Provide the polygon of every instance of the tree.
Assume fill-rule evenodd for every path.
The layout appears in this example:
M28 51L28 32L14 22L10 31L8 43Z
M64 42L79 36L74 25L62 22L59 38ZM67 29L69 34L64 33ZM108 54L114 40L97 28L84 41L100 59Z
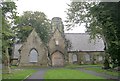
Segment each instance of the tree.
M110 56L111 58L112 64L113 62L113 67L118 66L120 66L120 59L118 58L120 55L119 56L120 48L120 37L119 39L120 35L120 30L119 26L120 20L120 10L119 12L120 5L119 7L120 3L120 2L112 3L105 3L102 2L100 3L94 7L92 8L91 9L91 13L95 18L96 16L96 18L100 25L102 26L98 25L101 29L101 31L102 37L103 35L106 41L107 46L106 51ZM96 9L99 10L97 14L95 10L96 10ZM97 27L97 24L96 25Z
M68 24L68 28L72 28L70 26L77 24L86 23L86 27L88 32L90 33L91 37L91 38L95 38L96 36L99 37L103 38L105 46L105 50L106 56L107 59L105 61L107 62L104 64L109 63L106 61L108 58L107 54L108 55L111 57L113 65L117 65L120 66L120 58L117 57L119 57L120 47L120 43L119 39L120 35L120 30L119 26L120 20L120 15L119 17L120 11L119 13L120 5L119 7L120 2L112 3L108 3L102 2L98 3L90 2L92 3L82 2L84 3L80 2L72 2L70 6L69 4L70 7L67 12L68 16L66 23L67 22L71 24Z
M12 40L15 35L13 32L12 27L12 23L13 25L14 20L16 17L16 13L15 9L16 11L16 6L14 2L2 2L0 5L2 9L2 30L0 31L2 34L2 54L4 67L3 72L10 73L11 72L10 69L9 65L10 67L9 61L10 57L9 56L9 51L10 45L14 42Z
M16 19L17 28L16 26L17 30L17 36L20 40L22 42L25 40L33 28L35 28L38 34L41 38L44 43L46 43L47 42L49 37L50 28L51 24L50 26L50 22L46 17L46 15L42 12L37 12L39 11L34 12L30 11L27 11L22 14L24 15L19 16L17 20Z

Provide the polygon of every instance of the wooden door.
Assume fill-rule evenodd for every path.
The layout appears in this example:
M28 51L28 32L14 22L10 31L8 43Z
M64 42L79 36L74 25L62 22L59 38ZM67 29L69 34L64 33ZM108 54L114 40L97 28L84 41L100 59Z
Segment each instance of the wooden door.
M52 66L64 66L64 61L63 54L62 54L59 52L55 52L52 56Z

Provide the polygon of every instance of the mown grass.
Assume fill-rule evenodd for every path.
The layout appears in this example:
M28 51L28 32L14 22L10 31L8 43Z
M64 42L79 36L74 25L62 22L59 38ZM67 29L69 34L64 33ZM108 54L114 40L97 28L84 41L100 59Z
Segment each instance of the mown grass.
M119 72L112 70L107 70L103 69L100 67L89 67L84 69L89 70L90 70L101 73L114 76L119 76L119 74L120 72Z
M22 67L15 66L11 66L12 69L17 69L15 68L24 69L33 69L44 68L48 68L45 66L20 66Z
M65 68L76 68L89 67L101 67L102 65L101 64L89 65L91 64L86 65L88 64L84 65L72 64L67 65Z
M46 73L44 78L47 79L104 79L104 78L96 76L82 72L77 70L65 69L51 69L53 70L48 70Z
M3 73L2 78L6 80L5 81L7 81L8 80L9 81L13 80L16 81L20 81L24 79L28 76L36 72L36 70L28 69L15 69L17 70L13 70L12 73L8 74L4 74ZM8 79L12 79L10 80Z
M71 65L66 66L66 68L83 68L87 70L95 71L96 72L110 75L115 76L120 76L120 72L115 71L111 69L108 70L102 69L102 65L98 64L100 65L96 64L98 65L75 65L71 64Z

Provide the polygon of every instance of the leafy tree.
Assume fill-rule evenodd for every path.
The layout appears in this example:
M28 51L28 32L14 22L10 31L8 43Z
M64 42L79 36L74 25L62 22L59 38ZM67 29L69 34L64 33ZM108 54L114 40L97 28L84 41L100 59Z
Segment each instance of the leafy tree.
M112 60L111 63L113 63L113 65L117 65L120 66L120 60L119 56L120 48L120 38L119 40L120 34L120 30L119 26L120 22L120 10L119 12L120 6L120 2L112 3L108 3L102 2L98 3L90 2L92 3L82 2L72 2L70 6L69 4L70 7L67 12L68 16L67 21L66 21L68 24L68 28L71 28L72 24L74 26L76 24L86 23L86 27L88 32L90 33L91 37L91 38L95 38L96 36L99 37L103 38L105 46L106 58L105 63L103 64L106 64L108 68L109 67L107 63L109 63L106 60L108 60L108 55L110 56Z
M2 30L2 8L0 6L0 63L2 63L2 32L1 34Z
M103 36L104 34L104 37L106 41L107 46L106 50L107 54L108 52L110 56L111 57L114 68L116 66L120 66L120 60L119 58L120 54L119 56L120 48L120 37L119 39L120 35L120 30L119 26L120 20L120 10L119 12L120 5L119 7L120 3L120 2L112 3L114 2L110 3L100 2L102 3L100 3L92 8L91 9L91 13L95 18L96 16L96 18L101 25L101 26L98 25L99 28L101 28L101 31L100 31ZM97 11L98 13L97 12L96 14L96 9L100 11ZM96 25L97 27L97 24Z
M14 2L2 2L0 5L2 9L2 30L0 31L2 34L2 53L3 61L5 68L4 66L3 72L6 71L4 72L10 73L10 69L9 65L10 67L9 60L10 62L9 57L10 59L9 54L10 56L9 51L10 47L13 42L13 40L12 42L13 38L15 35L12 29L12 25L14 21L14 20L16 17L16 13L15 9L16 11L16 6Z
M25 40L33 28L35 28L38 34L41 38L44 43L46 43L48 40L50 29L50 23L48 19L47 19L45 14L42 12L37 12L39 11L34 12L30 11L27 11L23 13L24 14L17 18L19 19L16 20L17 28L17 32L18 30L17 35L17 36L20 40L22 42Z

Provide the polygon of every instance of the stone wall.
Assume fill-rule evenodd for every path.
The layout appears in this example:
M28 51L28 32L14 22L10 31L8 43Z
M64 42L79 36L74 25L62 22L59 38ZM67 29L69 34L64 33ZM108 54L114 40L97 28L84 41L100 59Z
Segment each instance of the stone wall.
M57 51L53 53L51 57L52 57L51 61L52 59L52 66L64 66L64 56L61 52Z
M47 53L48 53L46 48L39 37L35 31L34 29L27 39L26 42L25 41L23 45L20 49L20 62L19 66L47 66ZM38 55L38 56L37 58L38 62L33 62L33 63L29 61L30 59L29 60L30 55L30 51L33 49L35 49L37 51Z
M104 52L71 52L67 53L69 54L69 63L72 64L76 63L77 64L99 64L103 63L104 59ZM73 59L73 55L75 55L76 53L77 58L77 62L72 61L76 58Z
M49 49L49 53L51 57L50 57L52 60L52 55L53 53L58 51L62 53L63 54L63 58L65 62L67 58L66 57L67 53L66 50L65 46L66 47L64 35L63 37L62 34L58 29L56 29L51 38L48 44ZM64 64L65 64L65 63L64 62ZM62 66L63 66L63 65L62 64Z
M52 19L52 22L51 37L47 45L47 47L44 45L40 38L35 31L35 28L28 37L26 41L23 43L21 48L20 49L20 56L19 61L20 59L19 66L46 66L50 65L55 66L57 65L58 67L57 62L60 66L64 66L64 65L69 63L76 64L95 64L102 63L104 58L103 59L104 52L94 51L89 52L88 50L88 52L82 51L76 52L78 51L72 52L67 52L66 41L66 40L63 29L63 24L61 18L57 17L56 17ZM30 54L32 49L35 49L37 53L37 62L31 62L30 59ZM78 45L80 44L76 44L76 46ZM61 60L61 64L60 62Z
M60 30L56 30L52 36L48 44L50 53L52 53L56 50L60 50L62 52L66 51L65 50L65 39L64 39L59 31ZM56 43L57 41L58 45Z

